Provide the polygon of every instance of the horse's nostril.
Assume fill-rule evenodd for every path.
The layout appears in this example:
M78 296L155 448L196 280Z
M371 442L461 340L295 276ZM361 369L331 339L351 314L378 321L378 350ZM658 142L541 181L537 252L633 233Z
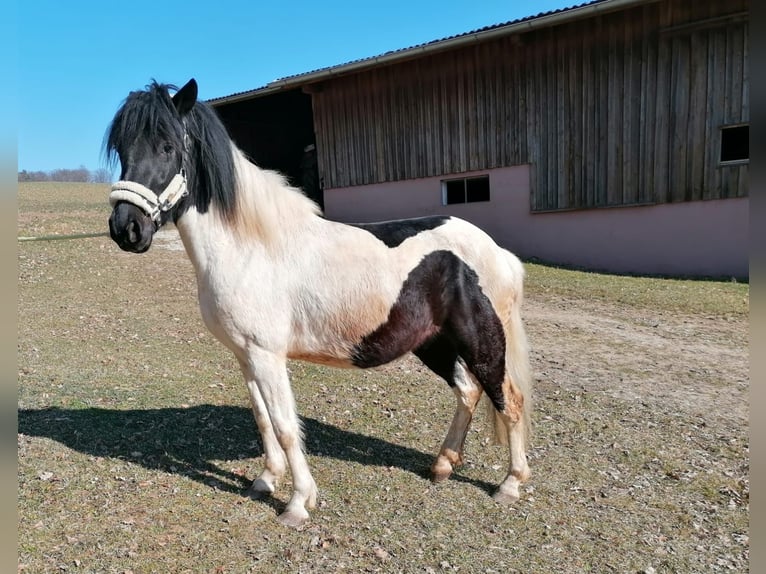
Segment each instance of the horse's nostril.
M127 230L127 235L129 243L137 243L140 238L140 227L138 221L133 219L128 223Z

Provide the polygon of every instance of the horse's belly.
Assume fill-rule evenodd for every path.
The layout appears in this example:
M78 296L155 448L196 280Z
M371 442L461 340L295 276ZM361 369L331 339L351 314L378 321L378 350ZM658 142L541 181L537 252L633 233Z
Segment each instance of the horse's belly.
M321 322L316 322L309 325L298 325L294 323L290 341L287 352L287 358L336 367L346 368L353 367L352 358L352 352L354 341L349 339L343 331ZM316 327L325 324L325 328L316 329Z
M349 356L337 356L322 352L317 352L306 351L302 352L292 352L288 354L288 359L297 360L339 368L351 368L355 367Z

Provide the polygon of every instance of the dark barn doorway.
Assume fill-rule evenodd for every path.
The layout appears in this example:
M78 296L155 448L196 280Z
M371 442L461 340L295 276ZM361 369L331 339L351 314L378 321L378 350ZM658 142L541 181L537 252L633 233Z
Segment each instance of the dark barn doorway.
M311 96L296 89L251 98L235 102L218 104L211 102L237 145L260 167L279 171L288 177L290 184L303 189L305 193L323 207L323 195L318 176Z

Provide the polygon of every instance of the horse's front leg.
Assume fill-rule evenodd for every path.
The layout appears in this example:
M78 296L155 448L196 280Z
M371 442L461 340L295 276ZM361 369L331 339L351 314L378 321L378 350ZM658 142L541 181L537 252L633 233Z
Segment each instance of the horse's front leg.
M264 446L270 440L271 459L267 451L267 463L275 464L276 455L273 455L275 443L284 453L291 471L293 483L293 494L284 511L278 519L281 523L293 527L299 527L310 518L306 508L313 508L316 504L317 490L303 450L303 439L296 411L295 402L288 377L285 358L259 348L248 349L247 360L243 369L248 373L248 387L254 382L256 392L250 391L257 419L260 408L264 411L270 424L261 431L264 436ZM274 484L268 482L274 472L280 470L278 465L269 472L269 466L260 478L264 479L263 487L268 488ZM266 439L267 434L274 439ZM253 488L260 488L254 483Z
M246 362L240 361L240 365L248 390L253 414L262 439L265 461L265 467L261 474L254 480L249 489L249 495L253 498L259 498L273 493L280 479L285 474L286 466L284 453L276 437L271 420L255 379L254 375Z

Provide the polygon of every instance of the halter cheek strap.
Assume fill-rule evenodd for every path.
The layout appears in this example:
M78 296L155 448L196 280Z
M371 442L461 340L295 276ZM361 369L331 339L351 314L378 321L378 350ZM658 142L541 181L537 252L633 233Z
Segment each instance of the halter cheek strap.
M118 181L112 185L109 200L111 206L114 207L118 201L128 202L140 208L159 226L161 214L170 210L184 197L188 194L185 175L183 171L175 175L163 192L158 195L142 184L131 181Z

